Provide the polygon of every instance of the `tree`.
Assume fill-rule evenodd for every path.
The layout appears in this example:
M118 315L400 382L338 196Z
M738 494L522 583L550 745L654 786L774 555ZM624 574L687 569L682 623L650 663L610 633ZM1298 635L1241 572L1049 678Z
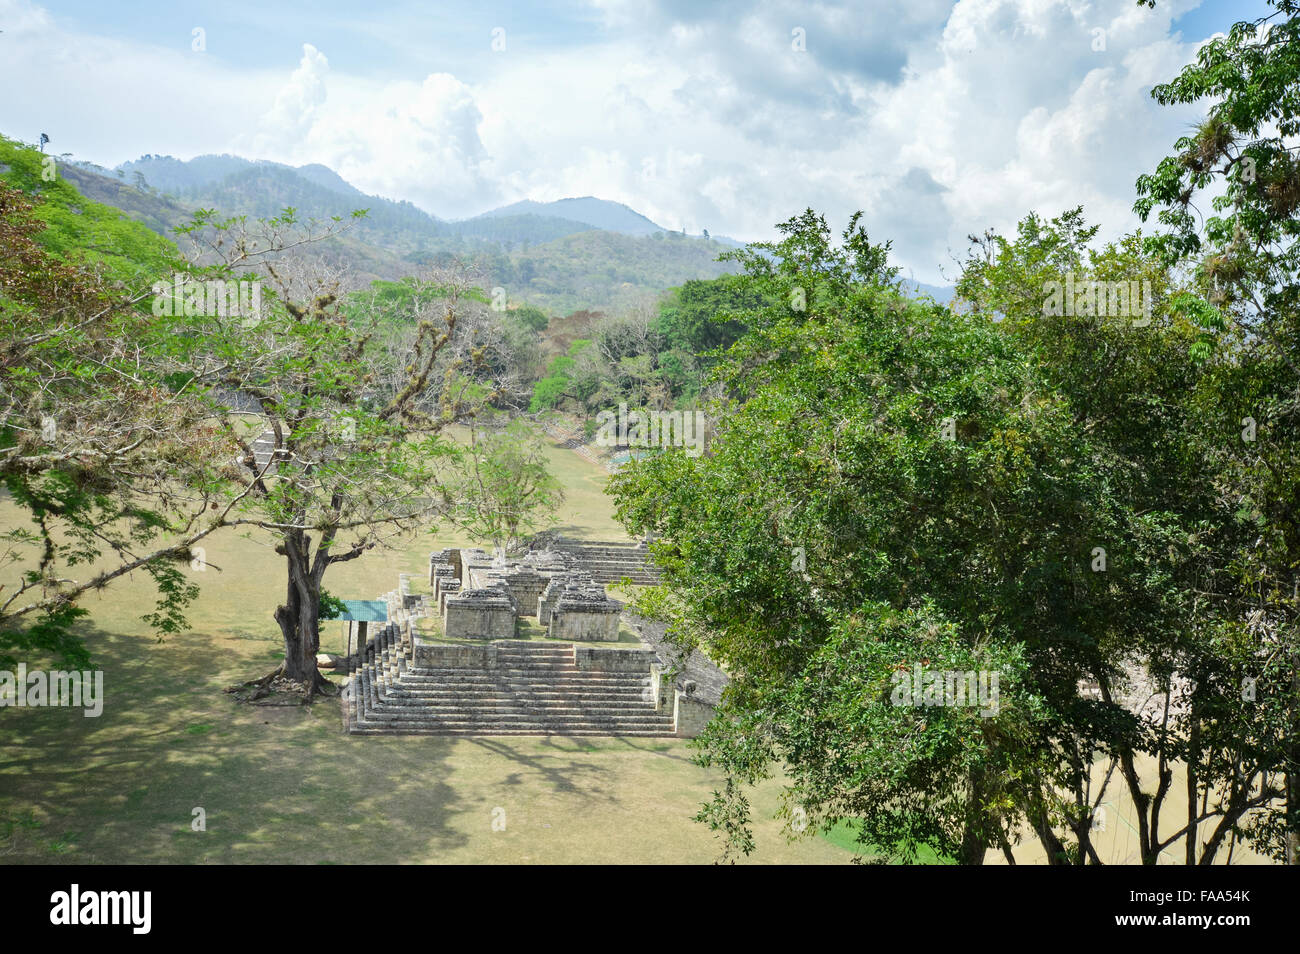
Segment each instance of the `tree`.
M509 311L508 314L522 325L536 332L544 331L549 323L549 319L543 310L531 305L523 305Z
M1209 40L1176 78L1151 90L1160 104L1208 102L1206 117L1152 172L1138 178L1136 209L1144 219L1154 213L1165 229L1149 243L1171 265L1187 265L1194 283L1180 305L1202 334L1197 358L1207 364L1200 395L1207 430L1227 436L1217 448L1222 475L1220 492L1239 509L1240 541L1234 556L1235 586L1214 592L1214 607L1234 636L1232 644L1250 660L1260 772L1281 777L1287 795L1281 809L1270 805L1251 832L1260 848L1292 864L1300 863L1300 529L1300 371L1295 360L1300 337L1300 173L1294 142L1300 127L1300 2L1272 0L1273 14L1233 25L1226 35ZM1195 203L1208 193L1213 214L1202 217Z
M910 857L921 840L962 863L980 863L989 848L1008 856L1024 828L1041 842L1051 863L1099 863L1089 835L1100 794L1092 778L1095 761L1150 750L1143 723L1119 700L1135 652L1146 665L1205 643L1167 641L1195 615L1186 581L1198 566L1193 523L1214 511L1202 455L1184 451L1197 423L1176 397L1194 377L1185 356L1197 337L1168 314L1163 276L1132 239L1085 258L1081 249L1092 233L1075 214L1047 225L1032 217L1022 224L1021 244L998 243L963 276L969 308L959 313L900 295L886 245L873 245L854 219L836 247L823 220L810 211L782 225L783 241L745 254L741 283L763 303L745 316L749 330L718 366L728 402L710 452L697 460L672 452L634 463L610 480L620 516L633 531L656 533L655 555L673 592L653 593L645 604L681 642L702 645L732 676L718 715L701 738L701 760L724 768L728 783L700 815L740 850L750 847L743 785L781 763L790 782L789 797L816 827L852 817L874 851ZM1044 280L1076 267L1082 279L1147 274L1155 295L1151 323L1044 316ZM888 674L917 665L1001 675L1001 706L989 715L890 706ZM1114 694L1099 701L1081 695L1079 685L1098 679ZM1099 394L1100 373L1116 384Z
M184 628L183 609L198 594L189 571L194 549L214 528L207 516L232 504L216 492L217 471L235 449L206 419L189 377L169 375L153 358L173 340L174 324L149 314L150 291L127 281L168 261L164 244L144 229L79 196L70 185L53 183L41 205L34 205L20 191L0 182L0 323L6 331L0 346L0 476L14 503L29 515L30 527L18 525L4 532L0 565L18 565L22 577L9 589L0 586L0 665L13 665L17 653L50 653L73 667L89 666L89 653L78 631L81 597L139 569L151 579L159 593L156 607L142 618L161 636ZM114 256L75 255L61 210L73 202L116 235ZM19 181L37 182L38 158L29 150L8 153Z
M652 531L667 587L642 601L644 611L668 620L674 639L703 646L732 676L717 717L701 737L701 761L723 767L728 782L699 817L726 834L731 850L749 851L748 805L741 786L762 777L779 761L791 780L786 811L799 807L816 829L846 817L860 821L861 835L889 853L912 857L921 842L972 863L1010 836L1016 814L996 795L1009 765L1035 758L1024 727L1035 700L1017 689L1012 656L994 643L975 612L956 617L930 599L940 570L945 584L975 572L948 600L973 600L985 546L969 539L970 474L959 447L945 436L944 417L961 410L971 434L988 434L999 415L1018 409L1021 371L990 328L970 322L953 328L934 310L909 302L892 289L885 247L873 246L855 219L836 248L822 219L810 212L779 226L786 238L749 254L743 284L764 307L745 314L751 331L730 350L720 372L733 399L710 453L695 460L674 449L624 468L610 480L621 520L634 532ZM923 661L1008 669L999 714L981 727L964 712L935 720L929 710L889 708L889 675ZM902 737L918 740L905 767L885 756ZM977 355L983 374L972 377L962 365ZM879 732L881 747L863 743Z
M564 499L562 484L549 472L543 445L535 430L525 421L517 420L503 430L484 433L472 429L465 480L459 495L460 505L455 512L454 520L479 538L504 551L510 551L528 534L540 529L546 521L554 520L555 509Z
M260 314L226 313L188 315L173 360L196 375L217 424L242 449L230 490L239 493L241 505L224 523L272 534L286 562L286 595L274 614L286 647L284 664L261 680L264 685L279 676L304 687L308 698L328 685L316 668L322 584L328 568L355 559L419 525L431 515L450 508L449 478L459 452L440 432L472 411L457 373L474 365L474 355L452 361L438 377L439 358L453 347L462 302L472 289L452 274L435 277L442 294L408 318L417 331L404 364L393 377L375 377L386 353L375 337L382 315L348 316L340 309L341 278L293 252L340 229L338 221L321 228L299 222L290 208L281 217L252 223L200 213L186 231L194 250L218 261L209 274L227 279L252 271L269 282L268 305ZM271 448L259 456L254 443L259 434L268 436Z
M571 381L568 376L561 374L545 376L535 384L529 407L530 413L537 413L555 408L561 398L570 395Z
M658 325L671 345L698 357L727 347L744 333L746 327L733 316L749 311L759 304L752 291L745 290L736 276L723 276L712 280L692 280L671 291L659 308Z
M1241 686L1252 671L1239 613L1231 607L1235 553L1254 534L1232 496L1223 495L1222 446L1238 432L1206 417L1201 393L1212 378L1197 357L1205 335L1181 310L1189 292L1137 235L1098 251L1086 247L1097 229L1085 225L1080 208L1047 222L1032 214L1021 223L1013 240L990 234L977 240L957 287L958 303L973 313L992 318L1033 357L1050 387L1066 399L1093 449L1112 458L1109 494L1121 501L1130 515L1108 542L1105 580L1122 597L1089 623L1097 645L1088 649L1092 680L1100 694L1084 726L1104 720L1114 729L1096 736L1098 760L1108 765L1102 786L1123 785L1138 810L1136 848L1143 863L1154 864L1181 837L1185 863L1206 865L1248 831L1256 812L1283 793L1258 753L1272 744L1267 707L1243 702ZM1149 288L1150 299L1127 315L1045 314L1046 289L1062 287L1067 277L1080 296L1115 282ZM1088 804L1068 787L1045 791L1039 800L1062 802L1061 846L1087 838L1071 822L1091 816ZM1186 795L1186 813L1169 824L1169 797L1176 781Z

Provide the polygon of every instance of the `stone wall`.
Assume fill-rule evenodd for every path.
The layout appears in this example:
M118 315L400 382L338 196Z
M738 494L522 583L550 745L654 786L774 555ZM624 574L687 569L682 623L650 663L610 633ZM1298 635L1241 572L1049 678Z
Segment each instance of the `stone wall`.
M497 646L494 642L483 645L451 645L430 643L417 636L413 641L413 663L416 667L429 668L496 668Z
M641 672L650 675L651 665L655 663L657 658L652 650L644 649L611 649L575 646L575 665L582 670L609 672Z
M462 583L460 579L445 577L437 577L437 599L439 607L439 614L445 617L447 600L460 591Z
M511 638L515 635L516 609L510 596L499 589L470 589L448 596L445 604L444 629L447 638L477 638L488 639Z
M692 696L680 691L674 691L674 721L677 736L681 738L696 738L714 716L714 707Z
M553 638L581 641L617 641L619 633L619 623L623 604L606 596L603 586L596 585L570 584L557 599L550 611L548 626L548 635Z
M583 545L578 556L560 549L537 549L516 560L488 554L480 549L447 549L430 554L430 581L443 616L446 637L489 640L514 638L519 616L535 617L553 639L577 642L617 642L625 605L607 595L601 575L617 577L647 573L642 546L622 544ZM649 702L664 716L672 718L677 737L694 738L713 717L714 705L727 678L697 651L687 660L678 660L659 632L647 639L653 649L574 647L575 666L582 671L644 676ZM414 641L414 665L426 668L496 668L497 646L450 646L427 643L417 637ZM665 668L676 673L672 680L663 675Z
M537 616L539 598L549 583L549 578L527 568L508 572L503 575L504 584L515 600L519 615Z

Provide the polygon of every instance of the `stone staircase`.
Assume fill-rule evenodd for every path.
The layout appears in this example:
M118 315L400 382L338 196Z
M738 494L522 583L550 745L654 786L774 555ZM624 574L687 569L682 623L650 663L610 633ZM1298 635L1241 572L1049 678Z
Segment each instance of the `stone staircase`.
M411 734L465 736L674 736L674 717L659 713L652 701L649 672L601 672L578 669L573 644L504 640L496 642L496 667L423 668L414 666L409 627L389 624L369 642L353 670L343 694L345 727L352 734Z
M558 540L551 545L553 549L572 557L591 575L595 582L605 584L618 582L626 576L639 585L658 585L661 577L660 571L649 558L648 551L641 545L634 543L610 542L583 543L574 541Z
M612 470L610 462L604 454L592 448L585 438L577 431L561 427L551 423L542 423L542 430L555 439L565 449L572 451L591 463Z

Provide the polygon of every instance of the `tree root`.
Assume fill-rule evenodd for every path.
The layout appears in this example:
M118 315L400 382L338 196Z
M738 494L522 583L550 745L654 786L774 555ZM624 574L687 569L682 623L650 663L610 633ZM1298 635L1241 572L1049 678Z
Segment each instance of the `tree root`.
M317 670L310 681L293 680L284 675L284 665L259 678L223 690L234 695L237 701L257 706L280 706L309 705L318 697L333 697L339 694L339 689Z

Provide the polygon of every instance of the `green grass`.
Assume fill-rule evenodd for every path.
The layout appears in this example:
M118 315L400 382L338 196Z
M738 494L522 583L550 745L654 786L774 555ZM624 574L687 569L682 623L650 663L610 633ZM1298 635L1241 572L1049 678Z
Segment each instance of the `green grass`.
M821 837L831 844L843 849L868 858L877 858L884 854L878 846L864 846L858 842L859 827L851 820L840 820L827 831L821 832ZM927 844L918 848L916 864L930 865L939 864L953 864L952 859L940 855ZM897 864L902 862L890 861Z
M159 642L138 620L152 602L143 580L124 580L87 599L86 643L104 675L105 711L96 719L70 709L0 709L0 863L475 863L675 863L716 861L721 844L693 817L722 779L694 763L686 741L642 739L351 737L342 733L340 702L331 698L308 708L257 708L238 704L222 689L271 670L283 648L271 613L283 595L283 560L272 552L270 540L227 534L210 537L201 595L190 614L192 631ZM399 549L374 553L330 571L325 585L338 596L372 598L395 587L399 571L426 580L428 553L447 539L423 533ZM756 862L845 863L851 855L809 831L792 843L776 819L781 784L772 780L754 791ZM567 519L576 535L600 540L618 536L600 487L605 474L572 453L554 448L572 491ZM322 626L323 651L343 649L340 625ZM0 499L0 525L13 526L19 511ZM190 829L196 807L206 811L206 832ZM493 830L494 810L504 810L505 830Z

